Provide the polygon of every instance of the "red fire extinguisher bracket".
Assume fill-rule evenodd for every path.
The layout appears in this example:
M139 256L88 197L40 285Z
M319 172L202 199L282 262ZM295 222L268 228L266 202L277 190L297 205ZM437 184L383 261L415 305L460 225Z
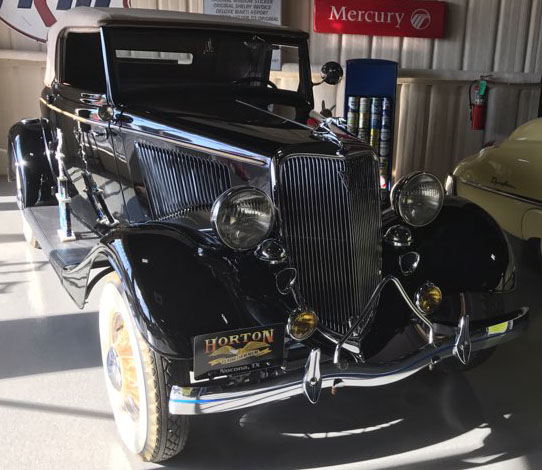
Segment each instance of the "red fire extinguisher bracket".
M489 89L487 79L490 76L481 76L479 80L472 82L469 88L469 96L471 123L471 129L477 131L485 129L486 118Z

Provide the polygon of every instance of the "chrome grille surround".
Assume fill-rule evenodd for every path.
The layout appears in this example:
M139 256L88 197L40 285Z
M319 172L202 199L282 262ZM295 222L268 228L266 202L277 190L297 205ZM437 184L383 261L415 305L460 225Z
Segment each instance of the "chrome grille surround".
M347 332L352 323L360 314L381 279L382 274L381 215L378 162L374 154L370 150L347 156L300 154L288 156L278 164L278 198L280 210L282 233L293 265L298 271L299 286L307 304L316 310L323 327L341 335ZM370 311L357 334L362 336L374 314Z
M203 210L210 210L215 200L231 186L228 167L224 164L203 156L197 156L187 152L183 149L173 151L139 142L136 142L135 146L137 150L145 185L149 195L149 202L153 216L156 220L166 220L180 217L194 211Z

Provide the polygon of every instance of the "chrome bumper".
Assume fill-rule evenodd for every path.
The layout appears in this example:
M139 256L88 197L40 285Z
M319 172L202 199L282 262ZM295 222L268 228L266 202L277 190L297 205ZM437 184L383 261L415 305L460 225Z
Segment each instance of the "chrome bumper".
M401 380L419 371L448 357L455 356L461 357L457 350L459 338L462 342L465 331L458 331L456 336L447 338L427 345L410 355L398 361L379 364L363 363L352 363L336 365L332 361L320 362L320 350L314 349L309 356L305 369L298 369L252 384L203 387L172 387L169 403L169 413L176 415L192 415L216 413L240 409L277 401L303 394L313 403L317 401L320 389L347 386L364 387L385 385ZM470 348L474 351L490 348L515 338L526 328L528 321L528 308L521 308L515 317L504 324L495 325L468 333Z

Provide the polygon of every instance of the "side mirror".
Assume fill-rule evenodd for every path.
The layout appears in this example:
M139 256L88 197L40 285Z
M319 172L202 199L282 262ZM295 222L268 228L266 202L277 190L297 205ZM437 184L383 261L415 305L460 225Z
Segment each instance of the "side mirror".
M339 63L335 62L328 62L322 66L321 73L322 82L324 82L330 85L336 85L340 83L344 75L344 72L342 67Z

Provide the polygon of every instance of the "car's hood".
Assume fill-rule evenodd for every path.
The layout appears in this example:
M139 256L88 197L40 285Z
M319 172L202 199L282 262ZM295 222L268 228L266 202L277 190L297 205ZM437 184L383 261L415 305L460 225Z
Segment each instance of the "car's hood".
M336 145L314 138L311 127L293 122L293 118L301 118L301 122L306 122L309 109L290 105L281 105L275 106L274 112L288 112L292 115L285 119L260 107L239 99L222 99L190 101L165 103L156 102L127 106L124 112L123 126L157 134L213 149L254 156L269 157L296 152L305 152L325 154L334 154L338 151ZM346 145L359 145L359 142L346 138Z
M521 196L542 202L542 185L540 185L540 176L542 172L542 120L535 120L519 128L506 140L500 145L484 149L476 155L468 157L460 163L454 172L455 176L461 181L477 184L493 189Z

